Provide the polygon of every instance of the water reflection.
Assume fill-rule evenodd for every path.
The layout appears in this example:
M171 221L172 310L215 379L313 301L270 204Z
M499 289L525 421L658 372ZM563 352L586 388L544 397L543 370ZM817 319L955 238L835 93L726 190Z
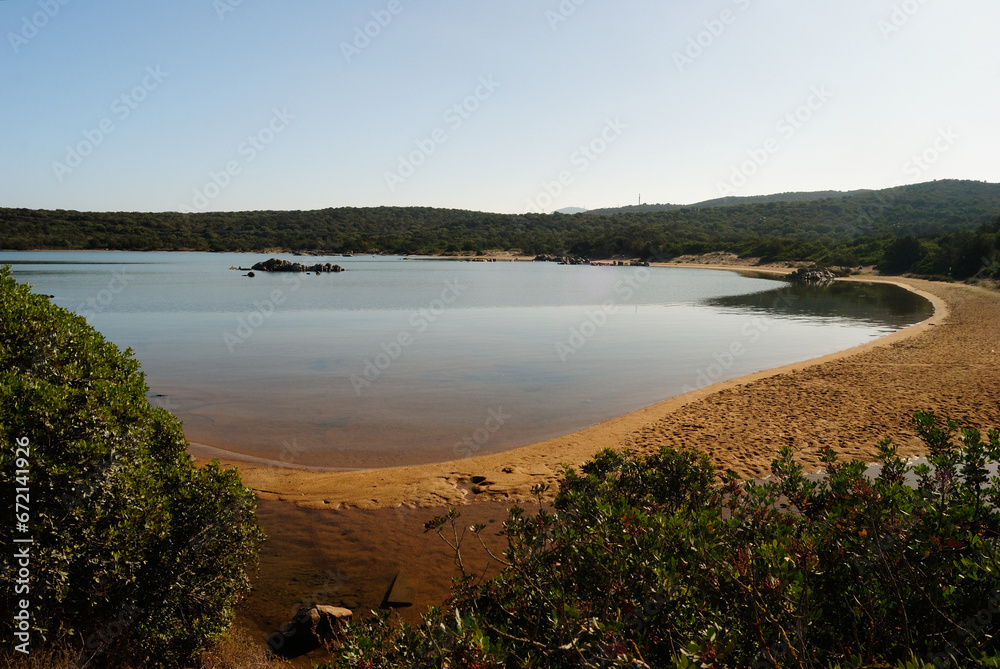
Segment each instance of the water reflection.
M478 433L493 410L512 417L485 441L477 441L478 453L495 452L564 434L706 384L844 350L929 317L931 305L896 286L847 283L818 288L786 284L769 275L751 277L703 269L563 266L546 263L409 262L392 257L316 258L344 265L349 271L335 276L259 275L252 280L228 269L266 259L258 254L0 253L0 264L13 261L15 276L54 298L56 304L81 313L114 344L134 349L155 397L182 420L187 438L249 455L305 466L350 467L387 466L446 460L467 454L464 438ZM442 311L428 315L449 285L462 295ZM119 275L126 288L112 293L109 286ZM262 317L267 300L277 306ZM405 334L410 345L394 347Z
M933 314L933 307L927 300L907 290L891 284L877 283L835 282L824 286L792 283L778 289L749 294L710 298L702 302L707 306L728 310L738 313L759 313L774 318L813 319L820 318L838 321L897 328L924 320Z

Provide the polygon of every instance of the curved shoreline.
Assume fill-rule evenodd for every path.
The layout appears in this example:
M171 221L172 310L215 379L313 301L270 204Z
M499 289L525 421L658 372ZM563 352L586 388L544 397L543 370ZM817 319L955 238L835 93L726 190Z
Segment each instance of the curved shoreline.
M284 501L308 508L332 509L353 507L370 508L458 505L477 500L520 502L531 500L530 488L537 483L554 483L558 478L562 462L578 468L599 450L605 447L646 449L681 442L706 427L700 424L684 430L668 424L696 403L716 402L723 395L741 394L749 386L780 378L779 386L806 369L812 376L845 360L856 360L868 353L897 347L946 323L952 312L951 302L965 306L969 296L977 307L989 306L991 323L1000 322L1000 295L963 285L937 284L918 280L851 277L847 281L890 283L910 290L932 302L935 312L931 318L862 345L828 355L735 378L668 399L561 437L498 453L433 464L383 469L334 472L280 468L264 463L247 463L240 457L219 457L225 466L238 466L245 484L254 489L261 498ZM762 453L759 445L752 456L714 448L717 464L748 476L757 474L774 452ZM756 274L783 274L788 271L739 266L681 265L674 263L665 266L711 269ZM733 416L713 416L713 407L698 407L697 423L721 423ZM871 427L884 435L898 435L897 426L881 423ZM779 413L788 405L775 400L771 413ZM823 412L836 414L841 407L822 406ZM880 388L854 389L876 395ZM849 379L840 385L851 388L858 384ZM766 433L761 441L771 443L773 434ZM934 406L910 406L906 412ZM214 448L210 458L226 452ZM873 455L875 439L867 446ZM747 403L745 395L736 401ZM747 414L750 423L754 414Z

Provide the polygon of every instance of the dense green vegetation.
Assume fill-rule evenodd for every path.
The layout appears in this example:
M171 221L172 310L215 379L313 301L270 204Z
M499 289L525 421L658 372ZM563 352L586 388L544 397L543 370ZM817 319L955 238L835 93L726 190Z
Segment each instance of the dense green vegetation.
M963 278L976 274L982 264L995 253L996 233L991 227L1000 213L1000 185L971 181L939 181L879 191L865 191L826 197L829 193L801 194L821 199L797 200L789 194L733 201L726 199L689 207L655 211L627 211L605 215L524 214L510 215L413 207L347 208L312 211L211 213L186 215L175 213L95 213L0 209L0 249L77 249L259 251L275 249L338 252L436 253L517 250L530 254L567 252L590 257L634 256L658 258L720 250L773 260L810 260L829 265L879 264L900 271L942 274ZM908 236L916 239L921 251L892 246Z
M974 229L934 235L882 236L878 238L864 237L844 242L801 243L794 240L767 238L742 242L733 248L743 256L761 257L762 261L781 260L810 260L824 266L849 268L864 265L875 265L882 273L893 274L910 273L925 276L960 279L979 278L1000 278L1000 216L995 221L982 223Z
M644 204L589 210L588 213L603 215L618 213L634 213L677 210L687 208L707 208L721 206L733 206L743 204L777 202L799 202L848 197L853 195L872 192L864 189L852 191L834 191L790 192L777 194L754 196L728 196L704 201L689 205L659 204Z
M930 454L933 471L926 465L912 467L898 457L890 439L880 443L881 474L874 481L864 476L864 462L843 463L830 449L823 454L829 477L819 482L805 479L788 446L773 463L774 480L762 485L720 478L706 456L666 449L649 457L602 451L578 473L567 469L553 511L512 509L503 531L509 544L501 559L507 565L498 577L480 583L472 574L458 580L446 609L431 609L420 626L395 626L383 616L353 625L330 669L418 667L521 668L618 667L667 668L1000 666L997 626L1000 603L1000 510L1000 480L985 468L1000 456L1000 433L962 430L956 442L956 424L919 412L913 421ZM427 524L455 543L463 534L455 511ZM917 477L915 488L903 483L908 474Z
M28 659L11 648L21 599L28 603L31 652L68 648L78 656L73 666L96 667L124 656L140 667L173 666L191 659L209 642L230 628L236 602L249 588L247 569L253 566L262 535L256 523L254 497L234 471L222 471L216 466L196 469L189 460L180 423L165 410L150 406L143 374L128 350L122 353L78 316L56 306L12 279L7 267L0 270L0 514L5 519L0 528L3 618L0 625L8 654ZM15 548L28 547L29 557L15 557ZM22 516L26 528L15 528L15 511ZM28 488L26 496L15 498L15 488ZM29 536L31 544L12 543ZM12 586L20 578L24 591Z

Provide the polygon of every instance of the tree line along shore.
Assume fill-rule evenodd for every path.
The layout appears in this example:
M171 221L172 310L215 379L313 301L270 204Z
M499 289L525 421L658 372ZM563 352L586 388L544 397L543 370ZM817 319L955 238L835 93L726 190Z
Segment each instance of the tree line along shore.
M884 272L963 279L1000 276L1000 185L971 181L937 181L883 190L729 198L688 206L647 205L579 214L502 214L420 207L339 208L310 211L270 211L187 214L126 212L100 213L57 210L0 209L0 248L11 250L89 250L255 252L385 253L402 255L485 254L496 251L528 255L565 254L593 259L626 258L660 261L681 255L723 251L770 261L807 261L830 267L876 266Z

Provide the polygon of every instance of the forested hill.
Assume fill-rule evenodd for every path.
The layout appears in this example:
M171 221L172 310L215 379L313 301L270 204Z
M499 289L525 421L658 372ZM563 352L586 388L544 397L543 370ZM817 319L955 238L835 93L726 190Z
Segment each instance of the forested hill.
M645 204L587 210L587 213L598 215L607 215L619 213L642 213L662 211L673 211L686 208L708 208L722 206L731 206L743 204L757 204L773 202L802 202L826 199L837 199L859 194L873 192L864 188L863 190L845 191L792 192L776 194L753 196L731 196L713 199L687 205L665 204Z
M92 213L58 210L0 209L0 249L89 249L253 251L271 249L402 253L406 254L517 249L529 254L567 252L591 256L674 254L729 249L758 255L812 257L820 250L857 243L857 239L933 235L976 230L1000 217L1000 185L973 181L940 181L802 202L760 202L644 213L513 215L414 207L345 208L308 211L225 212L187 215L176 213Z

